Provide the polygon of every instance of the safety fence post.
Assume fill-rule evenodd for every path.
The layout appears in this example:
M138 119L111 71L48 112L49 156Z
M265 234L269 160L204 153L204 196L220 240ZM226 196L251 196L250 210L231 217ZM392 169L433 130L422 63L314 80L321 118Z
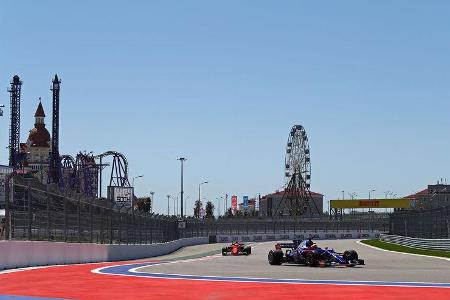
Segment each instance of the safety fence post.
M54 199L52 198L54 197L47 194L45 198L46 198L46 222L47 220L46 229L47 241L50 241L51 239L51 222L50 205L50 199Z
M32 214L31 210L32 200L30 187L28 185L27 192L27 226L28 240L32 240Z

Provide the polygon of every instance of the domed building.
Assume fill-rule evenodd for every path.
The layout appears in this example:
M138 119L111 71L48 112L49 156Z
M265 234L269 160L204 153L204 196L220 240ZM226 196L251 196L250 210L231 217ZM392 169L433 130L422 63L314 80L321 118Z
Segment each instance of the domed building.
M46 116L41 102L40 100L35 115L35 125L33 129L31 129L26 143L21 143L21 150L26 156L26 166L37 175L37 177L44 183L47 179L49 159L49 154L51 151L51 137L49 132L45 126L45 118Z

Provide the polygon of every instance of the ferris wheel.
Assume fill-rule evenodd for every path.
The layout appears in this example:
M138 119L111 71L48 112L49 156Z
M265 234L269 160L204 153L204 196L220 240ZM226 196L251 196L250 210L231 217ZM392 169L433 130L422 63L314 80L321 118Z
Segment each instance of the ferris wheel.
M291 181L293 176L299 177L295 179L303 182L305 188L308 189L310 188L311 176L311 164L309 143L307 134L303 126L299 125L294 125L291 130L289 135L287 144L286 148L285 165L285 179L287 184Z
M309 213L311 215L320 213L316 204L313 199L310 191L311 179L311 164L309 143L307 134L303 126L299 125L294 125L290 131L286 148L285 159L285 179L286 183L283 196L275 211L274 217L291 216L299 216Z

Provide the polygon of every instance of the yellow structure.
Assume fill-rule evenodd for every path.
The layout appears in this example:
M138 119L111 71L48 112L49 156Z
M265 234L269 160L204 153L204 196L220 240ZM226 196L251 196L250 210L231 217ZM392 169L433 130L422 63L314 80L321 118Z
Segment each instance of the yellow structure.
M372 200L364 199L359 200L330 200L330 209L339 209L360 208L362 209L367 208L411 208L411 199L370 199Z

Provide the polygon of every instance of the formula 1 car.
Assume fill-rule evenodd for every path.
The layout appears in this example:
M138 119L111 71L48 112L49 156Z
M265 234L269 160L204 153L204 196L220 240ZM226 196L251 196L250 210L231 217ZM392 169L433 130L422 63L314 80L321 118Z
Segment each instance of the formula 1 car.
M358 258L358 253L354 250L347 250L342 253L336 252L332 249L324 248L326 249L319 248L311 239L306 241L298 240L293 240L293 243L279 243L275 245L275 250L271 250L268 255L269 264L274 265L280 265L284 263L290 263L306 265L312 267L321 266L319 267L335 266L339 265L343 266L352 267L365 264L364 260ZM283 249L287 249L284 253Z
M243 244L236 242L235 242L230 245L231 246L223 247L222 250L222 255L224 256L228 256L226 255L230 254L234 256L243 255L250 255L251 253L251 246L246 246Z

